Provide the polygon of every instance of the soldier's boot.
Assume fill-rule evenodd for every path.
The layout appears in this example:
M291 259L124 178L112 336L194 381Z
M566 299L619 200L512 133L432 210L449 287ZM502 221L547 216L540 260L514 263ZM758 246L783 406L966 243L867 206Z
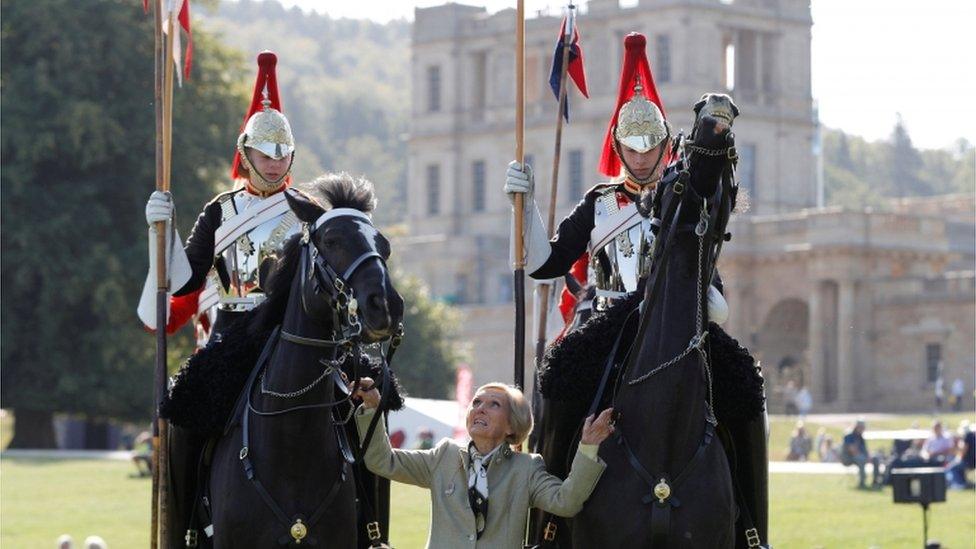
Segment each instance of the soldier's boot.
M740 508L735 531L736 541L735 545L736 549L755 547L768 547L768 467L767 444L767 419L765 413L749 421L729 423L725 425L734 451L732 471L737 504Z
M180 427L170 424L169 429L169 474L167 479L162 479L168 486L168 501L169 505L167 521L168 539L165 546L169 548L198 547L209 547L210 545L200 526L196 524L190 524L190 518L193 507L196 503L198 483L198 469L201 454L207 442L206 438L192 433Z

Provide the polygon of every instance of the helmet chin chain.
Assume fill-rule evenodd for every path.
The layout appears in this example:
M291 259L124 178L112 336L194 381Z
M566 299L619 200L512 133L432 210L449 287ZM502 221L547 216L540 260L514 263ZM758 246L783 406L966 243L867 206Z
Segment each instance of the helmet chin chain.
M260 171L254 167L246 153L244 143L246 135L242 134L241 138L238 142L238 146L241 162L249 174L248 183L248 190L262 197L266 197L280 190L283 186L285 180L290 173L294 162L294 152L292 152L288 167L284 174L274 181L270 181L263 176Z
M656 172L662 160L667 147L662 146L655 162L649 174L646 178L640 178L635 175L633 171L627 163L619 148L619 143L615 137L612 144L615 151L623 167L626 182L632 182L642 189L650 185L656 184L660 177ZM667 136L663 142L668 140Z

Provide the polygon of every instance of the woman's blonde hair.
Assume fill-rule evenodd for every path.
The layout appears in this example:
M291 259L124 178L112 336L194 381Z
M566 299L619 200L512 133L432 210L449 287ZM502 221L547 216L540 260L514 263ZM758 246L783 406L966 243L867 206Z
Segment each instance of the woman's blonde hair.
M499 382L491 382L481 386L475 391L475 395L490 389L502 391L507 395L509 414L509 425L513 433L506 436L506 441L515 448L523 443L533 428L533 418L531 406L521 390L513 386Z

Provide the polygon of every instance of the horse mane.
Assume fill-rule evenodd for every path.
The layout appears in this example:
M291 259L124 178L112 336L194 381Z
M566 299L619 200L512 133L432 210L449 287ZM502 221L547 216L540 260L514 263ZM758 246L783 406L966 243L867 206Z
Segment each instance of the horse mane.
M356 178L345 172L323 174L302 189L320 201L326 210L337 208L352 208L368 214L374 210L377 204L377 200L375 195L374 186L370 181L362 177Z
M271 329L283 320L293 279L299 266L301 253L300 234L295 234L285 242L281 255L269 275L265 290L267 300L246 315L251 333L265 332ZM373 184L365 178L355 178L345 172L325 174L298 188L318 200L325 210L336 208L352 208L368 214L375 209L377 202Z

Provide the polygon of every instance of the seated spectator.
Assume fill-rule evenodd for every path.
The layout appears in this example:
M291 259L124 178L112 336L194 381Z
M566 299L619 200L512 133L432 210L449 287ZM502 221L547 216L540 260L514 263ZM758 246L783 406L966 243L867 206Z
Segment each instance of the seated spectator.
M140 477L152 475L152 455L153 451L152 442L152 435L147 431L142 431L136 438L133 444L132 453L132 461L136 466Z
M869 461L873 467L872 486L879 486L881 481L879 457L869 455L863 435L866 425L862 419L858 419L849 433L844 436L841 452L841 462L845 465L856 465L858 469L859 481L858 488L867 488L865 466Z
M99 536L92 535L86 538L84 544L84 549L108 549L107 543Z
M825 427L820 427L817 432L817 435L814 442L814 447L816 448L818 455L818 459L821 461L825 461L823 452L824 448L824 442L828 437L827 432Z
M943 429L943 425L941 421L937 420L933 423L932 434L926 439L922 448L922 458L932 464L943 464L952 459L955 452L955 442L952 437L946 436Z
M826 435L822 442L822 447L819 451L820 459L821 461L830 463L835 462L839 462L840 458L838 451L834 445L833 439L830 435Z
M418 441L415 447L416 449L427 450L434 448L434 434L432 430L423 426L418 433Z
M73 549L73 540L71 536L67 534L63 534L57 538L56 545L57 549Z
M402 429L398 429L389 435L390 443L392 448L401 448L406 438L406 432Z
M949 487L956 489L973 488L975 485L966 478L966 472L976 469L976 432L968 425L961 425L959 434L960 436L956 449L956 455L952 462L948 464L946 473Z
M789 447L789 452L787 458L788 461L807 461L810 452L812 448L812 440L806 433L803 421L798 421L791 437Z

